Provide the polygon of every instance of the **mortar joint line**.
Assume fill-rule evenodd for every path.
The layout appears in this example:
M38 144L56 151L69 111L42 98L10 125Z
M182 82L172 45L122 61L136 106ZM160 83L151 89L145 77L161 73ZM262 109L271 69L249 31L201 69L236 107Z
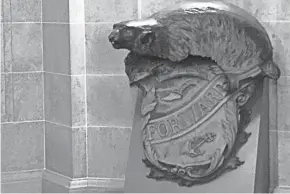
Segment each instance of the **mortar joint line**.
M45 122L46 118L45 113L45 70L44 65L45 67L44 60L44 41L43 24L43 1L41 0L41 30L42 46L42 69L43 85L43 116L44 122ZM43 138L45 139L43 139L44 163L44 169L46 169L46 127L45 123L44 124L43 129L44 133Z

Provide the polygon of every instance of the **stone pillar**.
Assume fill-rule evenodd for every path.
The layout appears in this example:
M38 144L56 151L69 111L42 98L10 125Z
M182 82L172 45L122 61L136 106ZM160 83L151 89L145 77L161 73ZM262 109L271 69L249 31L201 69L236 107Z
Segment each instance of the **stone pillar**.
M245 193L269 192L270 179L269 172L269 131L272 124L270 110L270 95L274 89L276 81L280 76L280 71L278 67L273 61L273 54L271 42L265 30L257 20L243 10L230 4L218 1L210 2L189 1L185 3L177 4L160 11L146 19L135 21L126 21L115 24L108 38L114 48L119 49L127 49L131 51L125 59L126 72L133 92L136 96L134 117L125 184L125 192L200 193L247 192Z
M106 38L111 29L111 23L117 19L136 18L137 1L133 0L120 3L116 0L106 1L65 0L60 2L56 0L43 0L44 39L45 89L46 137L45 141L46 167L43 178L43 192L113 192L122 191L124 186L124 179L132 121L130 88L123 68L119 63L119 58L123 58L127 52L115 52Z

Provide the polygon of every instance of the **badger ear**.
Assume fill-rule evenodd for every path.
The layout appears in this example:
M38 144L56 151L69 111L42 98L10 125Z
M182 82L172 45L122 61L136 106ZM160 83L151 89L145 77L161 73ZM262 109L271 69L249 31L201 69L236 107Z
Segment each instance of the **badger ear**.
M144 31L143 31L140 36L140 40L141 44L145 44L150 42L151 39L151 41L153 40L155 36L154 32L150 31L146 31L148 30Z

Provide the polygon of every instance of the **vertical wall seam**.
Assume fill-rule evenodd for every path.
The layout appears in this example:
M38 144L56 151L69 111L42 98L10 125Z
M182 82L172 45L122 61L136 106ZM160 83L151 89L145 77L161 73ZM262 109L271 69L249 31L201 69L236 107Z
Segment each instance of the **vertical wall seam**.
M88 108L87 97L87 73L86 62L87 64L86 55L86 28L85 9L85 0L82 0L82 5L81 9L82 13L82 22L81 20L82 27L83 43L83 48L84 50L83 55L84 69L84 90L85 100L84 98L85 104L84 102L85 106L85 146L86 164L86 176L88 179L89 175L89 165L88 142L88 116L87 112Z
M10 22L13 22L12 11L12 2L11 1L13 0L10 0L9 3L9 12L10 10L9 16L10 14L9 18Z
M70 19L71 15L70 10L70 0L68 0L67 3L68 7L67 11L68 13L67 24L61 24L64 25L68 25L68 45L68 50L69 62L68 73L70 84L70 92L69 90L70 98L70 108L69 112L70 116L70 126L72 134L71 138L73 143L73 116L72 112L73 110L72 105L73 107L72 100L73 102L72 97L72 80L73 78L71 77L72 73L72 67L71 46L71 28ZM72 163L72 170L73 172L74 163ZM72 153L72 162L73 160L73 152ZM73 149L71 150L73 151ZM74 176L74 173L73 174Z
M1 32L0 30L1 37L0 38L0 53L1 51L0 56L0 62L1 66L0 70L1 68L0 81L1 81L0 88L2 92L2 70L3 72L4 70L4 66L5 68L4 61L3 62L3 70L2 69L2 60L3 60L5 59L2 59L2 52L3 52L2 49L4 49L4 45L3 43L2 45L2 40L4 44L4 31L3 32L4 24L3 26L4 18L4 10L2 6L3 6L2 4L2 0L0 2L0 4L1 24L0 28ZM1 125L2 121L2 95L0 95L0 99L1 103L0 110L1 114L0 119L0 134L2 138L2 124ZM2 139L1 137L0 139L0 143L2 146ZM2 168L0 166L0 172L2 172Z
M44 149L43 147L44 155L44 169L46 169L46 143L45 139L46 129L46 124L45 107L45 78L44 57L44 43L43 22L43 0L41 0L41 29L42 47L42 65L42 74L43 82L42 80L43 86L43 121L44 119L43 128L43 132L44 132L43 137L44 139L43 138Z
M88 178L89 176L88 168L89 163L88 145L88 116L87 109L88 111L87 94L87 70L86 63L87 65L86 54L86 31L85 16L83 22L84 22L83 26L84 34L84 70L85 74L84 78L85 84L84 83L85 97L85 117L86 139L85 137L86 141L86 174ZM85 13L85 5L84 8L84 15Z
M11 83L12 87L11 91L12 95L12 104L11 117L12 115L11 121L14 122L14 84L13 67L13 63L11 63L11 73L12 71L11 79ZM9 26L10 32L9 31L10 35L10 51L8 52L11 52L10 58L11 56L11 61L13 61L13 35L12 30L12 26L11 22ZM13 20L12 15L12 4L11 0L10 1L9 5L10 15L10 22L14 21Z
M85 72L77 72L73 71L74 65L79 65L74 60L76 59L71 56L73 55L72 50L76 46L80 46L73 44L73 43L75 36L76 35L81 37L83 46L82 48L85 49L85 41L84 42L85 37L84 14L84 0L68 0L69 14L69 22L68 20L69 28L69 35L70 41L69 39L70 45L69 44L70 60L70 70L71 90L70 94L71 94L71 117L72 125L71 123L72 134L74 131L74 129L79 128L77 129L84 128L85 130L85 149L88 149L87 148L87 142L86 115L86 99L84 99L85 118L85 122L84 124L79 126L79 125L74 126L73 119L73 108L72 110L73 102L73 94L72 96L73 88L73 77L77 77L80 76L80 78L85 79L84 82L84 95L86 95L86 70L83 71ZM75 161L74 155L72 161L73 165L73 176L75 173ZM85 165L87 165L87 151L85 150ZM85 51L84 49L83 58L84 67L85 65ZM73 144L71 145L72 149L72 154L75 155L74 149L74 145ZM87 174L87 168L86 166L85 173ZM74 25L79 25L76 27L72 25ZM74 138L73 135L72 138ZM86 176L84 178L88 176L86 175Z

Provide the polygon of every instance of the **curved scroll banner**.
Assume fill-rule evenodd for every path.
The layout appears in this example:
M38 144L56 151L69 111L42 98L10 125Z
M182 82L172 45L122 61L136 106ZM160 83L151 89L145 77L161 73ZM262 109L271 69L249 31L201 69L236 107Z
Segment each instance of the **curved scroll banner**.
M271 42L264 28L255 18L236 6L220 1L187 1L162 10L143 20L121 22L114 24L113 29L109 36L109 40L115 49L127 49L131 51L125 59L126 72L132 85L136 85L143 90L141 113L141 126L142 136L141 140L144 150L144 164L151 170L147 177L152 179L172 181L182 186L190 186L206 183L220 176L227 171L235 169L245 163L236 156L239 150L248 140L250 134L245 132L245 128L250 122L250 110L245 109L245 105L254 92L257 82L266 77L277 80L280 76L280 71L278 67L273 61L273 54Z

